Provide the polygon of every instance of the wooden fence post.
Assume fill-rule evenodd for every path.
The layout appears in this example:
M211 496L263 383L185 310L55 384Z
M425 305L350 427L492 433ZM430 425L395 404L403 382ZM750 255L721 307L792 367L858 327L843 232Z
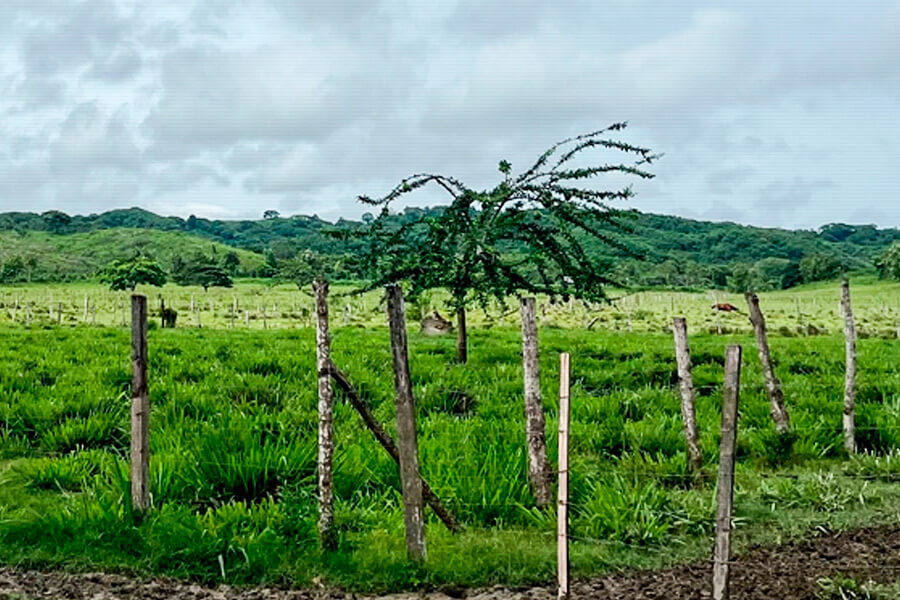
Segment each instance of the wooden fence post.
M344 373L331 360L330 367L331 375L335 383L342 391L353 408L357 411L366 427L396 464L400 464L399 452L394 441L378 421ZM448 511L423 477L422 484L423 498L449 530L454 533L462 532L462 527L454 515Z
M327 297L329 285L326 280L318 279L313 283L317 316L316 339L316 353L318 384L318 459L317 463L319 504L319 517L318 524L320 539L323 548L330 550L335 549L337 540L334 527L333 455L334 451L333 426L333 415L334 395L331 383L330 365L331 363Z
M521 299L521 321L523 352L524 392L527 449L529 465L528 475L537 505L548 506L552 501L552 467L547 456L546 441L546 425L541 396L539 366L538 337L534 297Z
M845 380L843 410L843 421L844 447L848 454L856 453L855 428L855 407L857 360L857 330L851 304L849 280L844 280L842 284L841 299L841 307L844 320L845 348Z
M684 317L674 317L673 322L673 327L677 367L682 401L681 407L688 462L691 472L698 473L702 466L702 456L699 443L699 434L696 420L695 401L695 391L692 379L690 350L689 345L686 320Z
M713 577L713 600L729 600L729 575L731 524L734 484L734 471L741 364L741 347L737 345L729 345L726 352L720 450L717 495L716 536Z
M407 547L408 556L414 563L425 563L427 556L422 486L420 475L417 439L415 407L410 374L404 300L400 286L393 284L387 286L387 307L389 322L394 374L398 440Z
M569 566L568 514L569 496L569 470L568 447L570 420L570 355L563 352L560 356L559 434L558 443L558 509L557 513L558 561L558 600L568 600L570 587Z
M149 420L150 406L149 402L147 364L148 357L147 340L147 297L134 294L132 298L132 368L133 372L131 418L131 492L133 509L141 513L150 507L149 477Z
M770 399L771 413L778 435L784 435L790 433L790 424L789 415L785 405L783 393L780 380L776 376L768 342L765 319L760 309L758 296L754 293L747 292L745 296L748 303L750 321L754 328L758 353L761 364L767 390Z

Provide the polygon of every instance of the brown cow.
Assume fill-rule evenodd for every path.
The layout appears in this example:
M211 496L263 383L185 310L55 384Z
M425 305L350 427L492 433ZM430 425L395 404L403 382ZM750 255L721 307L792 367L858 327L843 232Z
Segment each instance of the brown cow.
M728 303L717 303L712 305L712 309L724 312L730 312L728 313L735 312L739 313L741 312L737 307L732 304Z

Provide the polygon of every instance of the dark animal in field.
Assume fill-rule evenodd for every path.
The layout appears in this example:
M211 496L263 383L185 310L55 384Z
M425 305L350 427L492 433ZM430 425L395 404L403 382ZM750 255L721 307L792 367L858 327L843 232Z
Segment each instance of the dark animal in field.
M728 303L717 303L712 305L713 309L718 311L731 313L731 312L742 313L737 307L732 304Z
M172 309L165 307L161 309L162 328L175 328L178 312Z
M449 333L453 330L453 326L451 322L445 319L436 311L435 311L432 316L428 316L421 321L421 332L426 335L443 335Z

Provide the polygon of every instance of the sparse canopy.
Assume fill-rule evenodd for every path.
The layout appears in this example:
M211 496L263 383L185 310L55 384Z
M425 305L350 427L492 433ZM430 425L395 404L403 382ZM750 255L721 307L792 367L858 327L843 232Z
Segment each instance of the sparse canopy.
M382 208L379 216L363 232L368 244L362 255L370 280L367 290L400 281L407 281L412 298L427 289L447 288L458 316L473 301L485 305L493 298L503 303L509 295L540 294L566 298L571 295L592 300L603 299L611 265L588 254L582 242L591 239L622 248L600 225L609 224L620 226L617 217L623 213L610 207L609 202L629 199L633 194L630 186L609 190L591 188L586 185L600 175L612 174L648 179L654 176L642 168L657 157L648 149L634 146L608 137L626 127L623 122L598 131L561 141L545 151L530 168L514 176L509 162L501 161L499 167L504 179L491 190L475 191L453 177L422 173L405 179L383 198L360 197L362 203ZM440 213L392 227L389 210L402 196L434 183L450 195L452 203ZM583 165L582 153L593 148L629 157L628 161Z
M145 257L136 257L130 260L114 262L107 267L101 277L101 282L108 284L112 290L118 291L135 289L138 284L145 284L160 287L166 284L167 278L165 271L157 262Z
M276 276L278 280L295 284L301 290L318 279L331 280L340 268L340 259L332 256L326 256L311 250L302 250L294 258L282 261L278 264Z
M895 279L900 280L900 242L894 242L890 247L881 254L876 263L880 276L883 278Z
M219 264L217 260L198 253L186 262L177 256L173 264L173 279L177 284L182 286L195 285L202 286L206 292L209 287L232 287L233 283L229 274L223 266Z

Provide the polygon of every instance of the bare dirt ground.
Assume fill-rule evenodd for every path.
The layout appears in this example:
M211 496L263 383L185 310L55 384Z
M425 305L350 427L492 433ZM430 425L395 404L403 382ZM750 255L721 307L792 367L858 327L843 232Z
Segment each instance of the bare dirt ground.
M731 571L731 596L733 600L816 599L819 578L843 575L861 582L872 581L888 585L900 578L900 527L884 529L865 529L823 536L774 548L757 547L735 559ZM351 600L365 597L337 590L287 590L271 588L240 589L223 586L212 588L164 579L138 580L113 575L52 573L0 569L0 599L133 600ZM578 581L573 585L572 598L693 600L711 598L711 563L696 563L660 571L624 573ZM552 600L556 598L554 586L521 589L497 588L470 590L448 590L385 596L379 600L449 600L454 597L472 600Z

